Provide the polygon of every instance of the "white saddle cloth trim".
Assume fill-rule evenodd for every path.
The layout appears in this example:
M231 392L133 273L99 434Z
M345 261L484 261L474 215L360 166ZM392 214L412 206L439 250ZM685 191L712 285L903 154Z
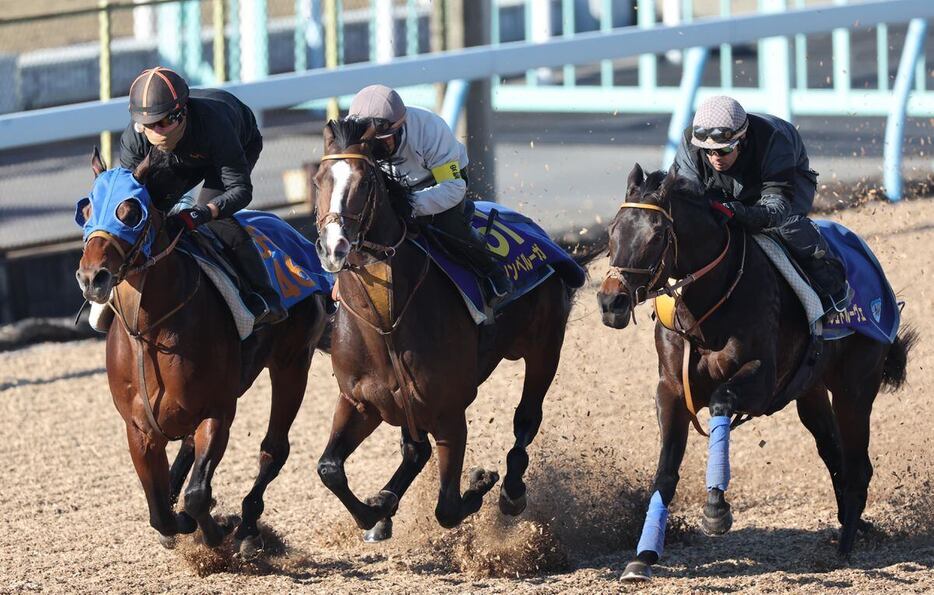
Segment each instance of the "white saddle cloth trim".
M815 291L798 272L783 249L778 245L777 241L763 234L754 234L753 237L794 291L803 307L812 333L821 331L820 322L823 316L823 305Z
M246 339L253 331L255 318L240 297L239 291L232 281L220 268L198 256L193 256L205 274L215 286L223 297L227 304L236 326L241 340Z

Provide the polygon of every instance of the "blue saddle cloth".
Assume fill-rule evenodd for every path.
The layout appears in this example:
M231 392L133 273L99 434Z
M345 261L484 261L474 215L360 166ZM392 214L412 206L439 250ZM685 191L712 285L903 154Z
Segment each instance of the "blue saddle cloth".
M480 201L475 203L472 225L486 238L489 249L503 258L505 272L513 281L514 291L496 306L498 311L526 294L556 272L572 288L582 287L587 273L535 223L527 217L497 203ZM473 272L453 260L443 251L429 242L423 236L413 240L431 256L434 261L460 290L475 321L479 323L485 319L484 310L485 301L477 278ZM495 210L491 225L490 219Z
M287 309L310 296L317 293L330 293L334 283L333 276L322 268L314 245L290 225L275 215L259 211L241 210L233 215L251 237L255 247L261 255L272 286L279 294L282 305ZM183 238L184 250L200 258L210 261L216 260L204 251L190 238Z
M865 242L856 234L839 223L825 220L814 220L832 249L843 259L847 269L847 277L854 294L850 307L844 312L828 316L824 324L824 338L830 340L839 339L856 332L878 341L891 344L896 337L900 322L900 308L893 291L877 259Z

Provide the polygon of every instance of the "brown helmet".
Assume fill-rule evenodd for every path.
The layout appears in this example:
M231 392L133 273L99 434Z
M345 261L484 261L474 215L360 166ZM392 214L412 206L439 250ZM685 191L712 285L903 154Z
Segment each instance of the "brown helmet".
M168 115L181 109L186 105L189 94L188 85L184 79L175 72L167 68L159 66L154 68L145 70L134 80L130 88L129 99L129 109L132 121L143 125L152 124L161 120Z

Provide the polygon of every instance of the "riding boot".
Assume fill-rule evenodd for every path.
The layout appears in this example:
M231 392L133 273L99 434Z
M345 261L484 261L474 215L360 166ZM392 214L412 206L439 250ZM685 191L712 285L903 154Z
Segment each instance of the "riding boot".
M776 229L785 246L808 276L815 290L819 295L825 307L825 312L835 311L840 312L847 308L850 297L850 291L846 276L846 268L844 262L833 252L815 224L805 216L793 215Z
M277 291L272 287L266 267L260 254L251 242L241 242L233 251L236 257L238 267L254 293L246 295L247 305L255 316L254 327L266 324L272 325L285 320L288 316L288 312L282 305Z
M489 286L484 288L489 305L493 307L504 299L513 289L512 283L496 256L488 249L485 241L469 223L473 208L464 201L453 208L430 217L428 222L438 233L446 248L453 252L455 257L482 278L487 280Z
M244 301L254 316L254 327L264 324L275 324L287 318L288 312L282 305L277 291L272 287L264 263L249 234L233 217L216 219L206 224L224 244L239 274L249 286L240 290Z

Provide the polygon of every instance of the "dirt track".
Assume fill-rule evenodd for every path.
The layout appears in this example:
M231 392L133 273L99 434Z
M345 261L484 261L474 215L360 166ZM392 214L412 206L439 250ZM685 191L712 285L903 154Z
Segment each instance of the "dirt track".
M639 313L639 326L615 332L599 324L592 285L584 288L573 314L559 374L546 402L543 429L530 450L529 509L517 522L503 523L491 494L479 516L448 533L433 521L436 475L433 460L402 502L391 543L363 545L346 512L318 480L313 468L326 440L336 390L327 356L317 354L305 403L292 432L292 457L266 496L267 556L249 566L227 556L209 554L186 538L177 551L163 550L149 525L145 501L128 456L122 422L111 403L103 367L103 342L48 344L0 355L0 593L41 591L122 592L542 592L599 593L636 590L661 593L708 592L934 592L934 497L931 492L934 403L923 388L934 381L930 280L934 251L934 205L925 200L895 206L873 203L834 217L866 236L907 305L906 316L923 334L909 364L909 385L900 393L879 395L873 417L871 455L875 469L866 516L878 529L859 541L849 566L835 558L836 515L829 478L811 439L791 407L773 417L752 421L733 434L731 497L736 521L730 534L714 540L697 532L707 444L692 433L673 510L668 547L653 583L645 589L621 585L617 579L637 539L658 447L652 395L657 372L647 309ZM523 367L506 363L484 386L469 413L470 429L467 464L505 470L505 454L512 443L511 410L518 401ZM234 515L251 483L268 412L269 381L265 374L242 400L226 456L215 478L216 515ZM347 467L352 488L361 496L376 492L398 463L397 429L383 426L351 459ZM591 271L597 280L607 264L601 259Z

